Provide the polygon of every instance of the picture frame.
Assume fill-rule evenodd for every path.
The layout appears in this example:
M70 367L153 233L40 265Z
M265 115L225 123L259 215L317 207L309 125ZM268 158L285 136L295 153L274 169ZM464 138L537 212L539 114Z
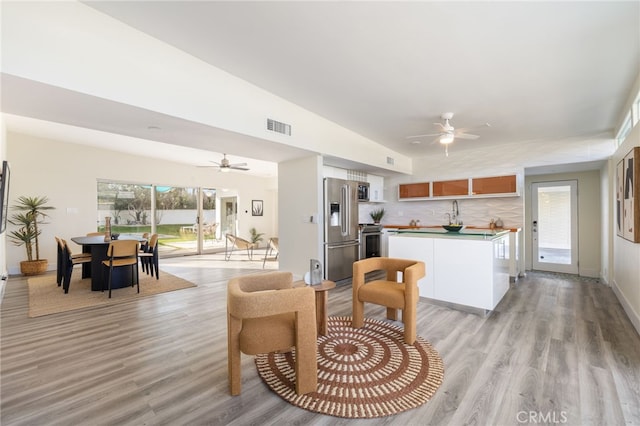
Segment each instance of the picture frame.
M9 200L10 171L9 163L6 160L2 162L2 169L0 177L0 234L6 230L8 218Z
M638 185L640 178L640 147L635 147L622 159L622 171L621 175L622 181L622 186L618 180L617 185L622 191L620 199L621 215L622 237L634 243L640 243L640 185ZM620 173L620 165L618 165L618 173Z
M263 200L252 200L252 216L263 216Z

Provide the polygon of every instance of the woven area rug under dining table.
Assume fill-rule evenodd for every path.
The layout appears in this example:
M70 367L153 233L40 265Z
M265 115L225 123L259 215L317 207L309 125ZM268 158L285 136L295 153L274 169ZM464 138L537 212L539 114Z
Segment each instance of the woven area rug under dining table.
M73 276L70 285L69 293L65 294L62 287L57 285L55 273L42 276L34 277L27 279L29 294L29 317L35 317L80 309L121 303L148 296L197 286L193 283L160 270L159 279L140 272L139 278L140 282L140 294L137 293L137 287L127 287L113 290L112 299L108 298L108 292L91 291L91 278L82 279L78 276Z
M393 415L419 406L430 400L441 384L444 376L444 367L440 354L425 340L418 336L414 345L406 345L403 340L403 329L388 322L365 317L365 325L358 329L351 328L351 317L328 317L328 335L318 337L318 391L302 395L295 394L295 369L294 362L295 352L261 354L256 356L255 361L259 375L271 390L290 403L306 410L343 418L373 418Z

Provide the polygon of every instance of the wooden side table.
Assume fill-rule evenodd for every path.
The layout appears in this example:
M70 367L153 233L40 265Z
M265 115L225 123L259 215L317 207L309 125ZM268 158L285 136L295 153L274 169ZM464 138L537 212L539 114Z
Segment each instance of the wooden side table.
M328 315L327 312L328 290L335 288L336 286L335 282L327 280L323 280L321 284L313 285L308 285L315 290L316 317L317 331L318 335L327 335L327 319ZM306 286L307 284L303 281L296 281L293 286Z

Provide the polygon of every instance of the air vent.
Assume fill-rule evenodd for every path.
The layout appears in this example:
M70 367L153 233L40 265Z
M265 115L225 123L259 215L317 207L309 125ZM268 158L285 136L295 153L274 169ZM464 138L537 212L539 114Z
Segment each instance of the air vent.
M390 157L387 157L387 164L392 165L394 165L394 158Z
M291 136L291 125L284 123L271 119L267 119L267 128L268 130L287 135Z

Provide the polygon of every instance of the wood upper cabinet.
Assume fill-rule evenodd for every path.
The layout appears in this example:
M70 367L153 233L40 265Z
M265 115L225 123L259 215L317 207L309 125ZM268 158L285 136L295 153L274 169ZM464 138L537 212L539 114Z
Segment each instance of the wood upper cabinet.
M433 181L433 197L448 196L464 196L469 195L469 179L457 179L459 180L439 181Z
M508 194L517 192L516 175L511 175L507 176L490 177L478 178L472 178L472 195L495 194Z
M457 198L483 198L513 196L518 196L517 175L512 175L475 178L469 178L452 180L401 184L399 186L399 200L431 200L448 198L452 199Z
M429 182L424 182L422 183L399 184L399 199L425 198L430 196L430 186Z

